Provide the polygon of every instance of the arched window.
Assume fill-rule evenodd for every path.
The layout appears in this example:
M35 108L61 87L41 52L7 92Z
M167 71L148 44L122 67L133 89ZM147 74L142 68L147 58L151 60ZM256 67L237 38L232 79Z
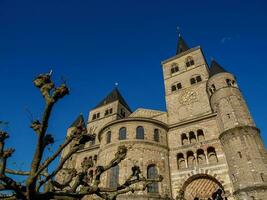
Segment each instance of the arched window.
M187 152L187 159L188 167L191 168L195 166L195 157L193 152L192 151L188 151L190 152Z
M201 76L199 74L197 77L196 75L196 80L197 82L201 82L202 80Z
M158 172L156 166L157 165L149 165L147 169L147 178L150 179L154 179L158 177ZM152 183L148 185L147 190L148 193L158 193L158 183L156 182L154 183Z
M214 93L216 90L216 88L214 84L213 85L212 83L211 88Z
M226 81L226 83L229 87L233 87L237 85L236 84L235 80L228 79L224 80Z
M191 78L190 81L191 85L195 84L196 82L195 78Z
M94 120L98 117L97 116L96 114L93 114L92 120Z
M111 131L108 131L107 134L107 139L106 137L107 141L106 140L107 144L111 142Z
M182 145L185 145L189 143L188 140L188 138L186 134L184 132L181 136Z
M182 84L181 83L177 83L177 85L176 85L178 90L181 89L182 89Z
M202 79L200 75L197 75L193 76L190 80L191 85L195 84L202 81Z
M207 151L209 162L209 163L213 164L211 163L217 163L218 161L217 155L214 147L208 147Z
M144 128L142 126L138 126L136 129L136 139L144 139Z
M187 57L186 60L186 66L189 67L193 65L194 65L194 61L192 57L190 56L191 57Z
M154 129L154 141L159 142L159 129Z
M176 91L177 90L176 85L172 85L171 88L172 92Z
M196 136L194 132L192 131L189 132L189 137L190 143L196 143L197 139L196 141Z
M121 108L121 112L120 113L122 118L125 118L126 117L126 113L124 109L125 108Z
M212 84L209 89L210 94L213 94L216 90L216 88L214 84Z
M117 188L119 184L119 165L114 166L112 169L111 167L110 174L109 187L113 188Z
M177 64L175 63L173 64L172 65L171 70L171 74L175 73L179 71L179 68Z
M178 169L182 169L186 168L186 164L185 159L183 153L178 153L177 156L177 165Z
M126 129L127 128L124 127L120 128L119 133L119 140L125 140L127 136Z
M199 129L198 131L197 129L197 137L199 142L204 141L204 139L205 139L203 130Z
M205 150L199 149L197 151L197 160L199 165L203 165L206 164L206 157L204 151Z
M229 79L227 79L225 80L227 85L230 86L232 86L232 81Z
M176 83L172 85L171 88L172 92L176 91L177 90L182 89L182 84L180 83Z

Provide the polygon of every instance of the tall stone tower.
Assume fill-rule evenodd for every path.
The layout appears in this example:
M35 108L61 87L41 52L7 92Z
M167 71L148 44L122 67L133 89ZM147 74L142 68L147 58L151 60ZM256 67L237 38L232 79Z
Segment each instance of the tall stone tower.
M237 199L243 200L262 199L262 200L267 198L267 166L266 153L259 133L259 129L256 127L245 102L239 89L234 76L223 69L216 61L212 61L210 72L210 76L207 87L208 91L210 95L211 105L214 111L217 112L217 119L220 133L219 138L221 142L229 168L229 174L233 183L234 193Z
M214 112L210 104L210 97L206 87L209 80L210 74L209 68L204 55L200 46L190 48L185 42L181 36L179 36L176 55L162 62L165 88L165 95L167 111L167 122L169 127L168 136L169 155L171 176L172 196L176 198L177 194L182 199L190 200L199 199L207 199L211 197L214 192L220 188L223 188L225 196L230 200L233 200L232 193L232 185L229 177L228 168L226 160L219 137L219 131L216 118L216 112Z
M174 124L201 116L211 113L211 110L208 95L206 91L206 82L209 77L208 67L201 49L199 46L194 48L189 48L181 36L179 36L177 51L175 56L162 62L165 87L165 93L166 103L168 115L168 120L169 124Z

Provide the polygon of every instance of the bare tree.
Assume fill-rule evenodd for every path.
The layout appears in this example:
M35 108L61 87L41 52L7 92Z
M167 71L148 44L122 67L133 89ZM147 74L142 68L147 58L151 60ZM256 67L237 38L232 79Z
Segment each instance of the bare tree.
M138 166L132 166L132 172L126 180L115 188L111 188L101 187L101 175L108 170L117 165L124 160L127 154L127 148L124 146L120 146L114 158L105 166L94 166L90 160L84 160L81 164L83 169L78 172L74 169L70 168L64 168L65 164L75 153L84 148L85 143L95 140L95 134L87 131L82 125L82 121L75 126L72 132L50 157L45 158L44 153L48 146L54 143L54 139L52 135L47 133L50 116L55 104L70 92L65 83L57 87L51 79L51 73L48 74L41 74L34 79L34 84L40 91L45 101L45 106L41 120L36 120L32 122L31 127L36 134L37 138L37 145L32 160L30 169L27 171L14 170L7 167L7 159L12 156L14 149L12 148L6 149L5 146L6 139L10 136L6 131L0 131L0 199L12 200L15 199L30 200L69 199L77 200L89 195L96 195L102 199L111 200L115 200L117 196L123 194L140 190L145 190L149 184L162 181L162 176L159 176L155 179L148 179L143 176ZM47 169L55 159L60 156L63 150L71 144L70 151L61 158L57 166L50 171ZM59 182L55 177L62 170L66 171L68 175L64 182ZM13 178L12 174L17 175L25 176L26 182L22 183Z

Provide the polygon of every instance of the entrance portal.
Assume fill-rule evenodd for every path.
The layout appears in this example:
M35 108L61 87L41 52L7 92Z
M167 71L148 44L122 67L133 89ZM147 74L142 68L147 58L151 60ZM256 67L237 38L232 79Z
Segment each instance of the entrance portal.
M216 191L221 190L223 193L223 187L219 181L213 177L205 174L200 174L190 177L184 184L182 189L183 190L179 193L184 195L183 196L181 199L190 200L211 200L212 198L212 196Z

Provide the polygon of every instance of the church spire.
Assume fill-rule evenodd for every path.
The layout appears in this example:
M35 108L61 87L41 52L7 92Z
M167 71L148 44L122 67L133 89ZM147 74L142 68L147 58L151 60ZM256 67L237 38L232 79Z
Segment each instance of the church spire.
M98 108L105 105L113 102L118 101L130 111L132 110L130 108L120 93L117 86L111 91L112 92L108 94L95 108Z
M227 71L214 60L212 60L211 65L209 72L209 77L211 77L215 75L220 73L227 72Z
M83 114L80 114L73 123L72 123L70 127L75 127L81 123L83 127L87 127L85 126L85 122L84 119Z
M188 46L182 37L180 33L179 36L177 46L176 55L177 55L183 52L188 50L190 48Z

